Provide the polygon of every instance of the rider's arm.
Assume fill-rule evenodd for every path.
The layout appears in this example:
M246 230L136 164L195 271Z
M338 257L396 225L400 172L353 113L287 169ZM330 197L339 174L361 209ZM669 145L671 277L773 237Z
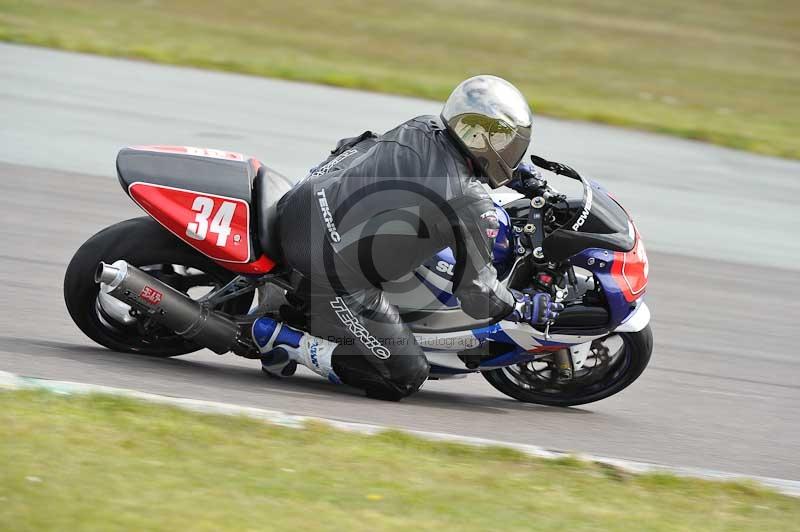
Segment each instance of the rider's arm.
M458 220L455 228L455 253L459 263L459 268L454 279L454 290L464 312L476 319L492 318L501 319L510 314L514 309L515 300L511 293L498 282L496 269L492 266L492 249L499 225L494 205L478 182L472 182L467 185L466 194L450 202Z

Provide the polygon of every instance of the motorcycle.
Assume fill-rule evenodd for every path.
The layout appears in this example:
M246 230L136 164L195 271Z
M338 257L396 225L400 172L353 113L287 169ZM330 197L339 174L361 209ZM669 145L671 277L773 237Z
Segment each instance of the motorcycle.
M524 402L566 407L593 402L616 394L636 380L648 364L653 344L649 310L643 299L648 279L648 262L643 240L627 211L599 183L587 179L568 166L531 155L534 166L580 184L581 193L569 196L554 189L539 171L528 172L510 191L491 191L499 224L492 257L500 282L510 289L548 292L565 307L556 319L537 327L524 322L475 320L462 312L452 289L458 277L457 252L443 249L408 276L383 286L413 331L431 366L430 380L456 378L478 372L501 393ZM264 314L303 330L305 322L289 269L281 263L276 228L276 203L291 186L290 181L256 159L235 152L179 146L134 146L119 151L116 174L130 198L149 215L121 222L96 233L77 250L66 271L64 285L65 303L75 324L92 340L112 350L161 357L176 356L207 348L219 354L230 352L253 360L261 357L249 333L253 321Z

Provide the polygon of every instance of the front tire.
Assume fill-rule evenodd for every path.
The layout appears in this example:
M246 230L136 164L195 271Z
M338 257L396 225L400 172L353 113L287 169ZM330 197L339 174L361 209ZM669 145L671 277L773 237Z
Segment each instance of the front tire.
M508 396L524 402L563 407L592 403L606 398L618 393L635 381L645 369L651 357L653 342L652 332L649 325L640 331L633 333L615 333L608 336L618 336L622 339L623 349L621 359L612 362L605 375L598 379L582 385L580 378L568 385L560 387L552 374L547 374L547 369L536 371L531 362L507 368L500 368L482 372L485 379L496 389Z
M99 261L110 263L122 259L134 266L148 268L148 272L177 289L186 293L192 288L205 287L220 287L236 276L185 244L149 217L139 217L115 224L95 234L78 249L67 268L64 280L64 298L69 313L75 323L89 338L111 350L160 357L170 357L189 353L202 349L202 346L176 335L171 331L157 327L147 330L138 322L125 324L115 321L106 314L98 302L99 285L94 282L94 273ZM245 314L249 310L253 294L247 294L226 302L216 309L231 314ZM176 271L186 272L182 277Z

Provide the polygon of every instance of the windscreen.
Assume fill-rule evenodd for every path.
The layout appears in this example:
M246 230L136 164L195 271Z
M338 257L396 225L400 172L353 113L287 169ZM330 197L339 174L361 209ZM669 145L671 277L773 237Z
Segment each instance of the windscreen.
M617 202L598 184L584 180L583 208L579 210L571 220L564 225L561 229L589 233L609 235L615 234L633 237L632 229L629 223L627 214Z
M564 260L586 249L595 248L626 252L633 248L635 241L635 234L626 212L600 185L580 178L585 190L581 202L576 204L571 202L572 218L548 235L543 242L543 249L547 257L555 261Z

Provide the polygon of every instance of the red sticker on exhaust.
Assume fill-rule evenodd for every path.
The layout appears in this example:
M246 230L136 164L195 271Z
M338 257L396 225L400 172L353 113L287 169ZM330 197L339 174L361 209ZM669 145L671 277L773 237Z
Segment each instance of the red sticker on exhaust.
M145 285L138 297L148 302L153 305L157 305L162 301L163 295L162 293L149 286Z

